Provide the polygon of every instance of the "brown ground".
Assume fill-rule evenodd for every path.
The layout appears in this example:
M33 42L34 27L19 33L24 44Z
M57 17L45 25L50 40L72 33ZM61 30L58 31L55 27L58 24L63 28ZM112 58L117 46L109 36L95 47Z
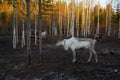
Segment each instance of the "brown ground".
M83 50L77 50L77 59L78 59L76 63L72 63L72 52L70 51L66 51L61 47L57 47L54 45L56 42L56 38L49 38L49 40L45 40L43 46L43 53L42 51L43 57L43 61L40 62L40 57L38 48L39 47L34 45L34 41L32 39L32 55L31 53L32 59L32 63L28 65L27 62L26 52L26 48L21 48L21 44L17 45L17 49L13 49L12 46L12 37L0 37L0 80L120 80L120 40L110 40L98 41L96 45L96 49L98 56L99 61L100 62L96 63L93 56L91 63L86 63L89 55L87 51Z

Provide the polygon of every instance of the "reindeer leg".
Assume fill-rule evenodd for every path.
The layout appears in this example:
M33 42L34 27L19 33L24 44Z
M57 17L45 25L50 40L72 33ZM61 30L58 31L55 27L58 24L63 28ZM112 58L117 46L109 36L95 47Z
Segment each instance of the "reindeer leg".
M72 60L73 64L77 59L76 58L76 54L75 50L72 50L73 54L73 62Z
M93 48L92 51L94 53L96 62L98 62L98 60L96 52Z
M92 57L92 53L90 49L89 51L90 55L88 61L86 62L90 62Z

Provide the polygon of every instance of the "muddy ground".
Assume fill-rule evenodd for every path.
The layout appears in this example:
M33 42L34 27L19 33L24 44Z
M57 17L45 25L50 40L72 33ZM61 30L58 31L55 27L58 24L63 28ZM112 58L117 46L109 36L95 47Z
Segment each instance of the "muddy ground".
M32 63L31 64L27 64L27 60L26 47L22 48L20 43L20 41L18 46L17 44L17 49L13 49L12 46L12 39L11 35L10 37L1 36L0 39L0 80L120 80L120 40L112 40L114 39L99 41L96 44L96 49L98 56L99 63L96 63L93 56L91 63L87 63L87 61L89 54L87 51L88 50L77 50L77 61L76 63L72 63L72 53L69 49L69 51L65 51L62 47L56 47L55 44L58 38L53 38L45 39L43 45L42 49L43 59L44 60L40 61L40 58L38 45L34 45L34 41L32 38L32 44L31 49L32 47L31 59Z

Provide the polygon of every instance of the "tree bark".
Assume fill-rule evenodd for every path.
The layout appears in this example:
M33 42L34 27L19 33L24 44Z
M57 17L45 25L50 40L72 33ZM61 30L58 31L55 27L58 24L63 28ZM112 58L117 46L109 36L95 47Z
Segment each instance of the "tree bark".
M35 9L34 10L34 23L35 25L34 24L35 28L35 45L37 45L37 28L36 15L36 0L34 2Z
M120 39L120 11L118 11L119 17L119 28L118 39Z
M42 7L41 0L39 0L39 20L38 18L39 22L39 48L40 58L40 62L42 59L42 38L41 34L42 30Z
M99 34L99 14L100 4L100 0L98 0L98 21L96 30L96 34Z
M26 17L27 27L27 33L26 31L27 35L27 52L28 64L32 63L31 62L31 32L30 19L30 0L26 0L26 4L27 16L26 15L27 19Z
M77 13L76 18L77 16L76 21L76 25L77 37L79 36L79 0L77 0L77 4L78 8L77 6L77 11L76 11Z
M74 8L74 0L72 0L72 13L71 26L71 31L72 29L71 34L73 38L74 35L74 11L75 13Z
M22 49L24 45L25 47L25 36L24 23L24 14L22 13L22 40L21 45ZM24 11L24 2L22 0L22 12L25 12Z
M67 37L69 34L69 6L67 4L67 14L68 12L67 16L68 14L67 19L67 25L68 23L67 28Z
M16 49L16 33L15 20L15 7L13 10L13 48Z

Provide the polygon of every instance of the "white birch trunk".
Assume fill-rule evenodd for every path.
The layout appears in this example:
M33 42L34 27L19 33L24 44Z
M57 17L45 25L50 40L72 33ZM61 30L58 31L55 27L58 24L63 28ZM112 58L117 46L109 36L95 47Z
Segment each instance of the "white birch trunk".
M109 15L109 19L108 32L108 37L112 36L111 35L111 27L112 21L111 23L112 18L111 18L112 6L112 1L114 0L111 0L110 5L110 10Z
M15 9L15 20L16 32L16 42L18 45L18 22L17 9L17 3L15 3L16 8Z
M62 9L60 8L61 4L61 0L59 0L60 4L59 2L59 31L61 37L62 35Z
M67 4L67 11L68 15L67 20L68 24L67 22L68 25L67 26L67 37L69 34L69 6Z
M88 35L92 34L91 33L90 24L91 26L91 1L89 0L88 11L89 14L88 19L89 19L88 24Z
M110 37L111 33L111 3L110 5L110 9L109 16L109 20L108 31L108 37Z
M99 14L100 4L100 0L98 0L98 21L96 30L96 34L99 34Z
M15 17L15 8L13 8L13 48L16 49L16 30ZM12 0L12 2L14 6L14 2Z
M64 34L66 34L67 30L67 14L66 16L67 9L66 11L67 7L66 5L65 5L64 18ZM64 1L65 3L65 0Z
M84 1L82 1L82 21L81 28L81 32L82 36L85 36L85 16L84 5Z
M34 5L35 7L34 12L35 24L35 45L37 45L37 27L36 14L36 0L34 1Z
M77 6L78 4L77 11L77 16L76 21L77 33L77 38L79 35L79 0L77 0Z
M21 47L23 48L25 45L25 36L24 23L24 14L22 13L22 38ZM22 1L22 12L25 12L24 11L24 1Z
M71 26L71 34L73 38L74 34L74 0L72 0L72 5L73 3L72 8L72 13Z
M106 11L106 28L105 31L106 31L106 34L108 32L108 16ZM107 11L107 10L106 10Z

